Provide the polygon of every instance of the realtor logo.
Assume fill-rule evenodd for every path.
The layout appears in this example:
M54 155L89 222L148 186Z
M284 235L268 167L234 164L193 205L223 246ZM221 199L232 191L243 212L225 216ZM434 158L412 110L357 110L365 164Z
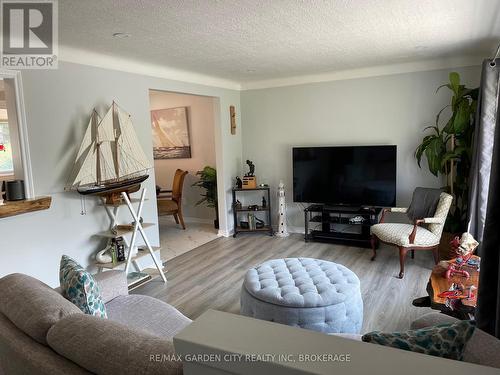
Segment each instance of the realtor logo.
M58 36L57 19L57 0L40 1L22 0L1 0L2 35L1 66L10 69L57 69Z

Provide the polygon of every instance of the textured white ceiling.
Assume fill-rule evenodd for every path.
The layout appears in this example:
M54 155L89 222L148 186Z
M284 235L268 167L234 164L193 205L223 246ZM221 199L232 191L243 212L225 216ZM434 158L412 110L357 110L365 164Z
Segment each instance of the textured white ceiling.
M500 0L250 0L59 0L60 45L71 47L226 79L240 83L330 72L389 64L396 64L430 59L474 56L489 57L500 40ZM118 39L111 37L114 32L126 32L132 34L128 39Z

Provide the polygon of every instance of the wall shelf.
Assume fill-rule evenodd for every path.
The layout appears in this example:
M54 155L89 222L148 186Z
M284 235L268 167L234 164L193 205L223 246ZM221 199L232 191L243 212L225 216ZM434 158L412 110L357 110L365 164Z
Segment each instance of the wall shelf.
M23 200L17 201L5 201L0 207L0 218L3 218L22 214L32 212L49 209L50 207L52 198L49 196L43 196L30 199Z

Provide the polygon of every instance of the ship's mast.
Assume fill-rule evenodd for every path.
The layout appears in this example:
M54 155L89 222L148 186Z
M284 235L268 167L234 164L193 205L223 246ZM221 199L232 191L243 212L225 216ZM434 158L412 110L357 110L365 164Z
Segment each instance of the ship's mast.
M116 177L118 180L120 176L119 171L120 173L119 164L119 156L118 143L119 131L120 127L116 103L113 100L112 108L113 106L113 128L115 140L114 143L115 147L114 148L114 153L115 161L114 159Z
M100 155L100 145L98 129L97 112L94 110L92 114L92 125L94 130L96 146L96 184L99 185L101 184L101 180Z

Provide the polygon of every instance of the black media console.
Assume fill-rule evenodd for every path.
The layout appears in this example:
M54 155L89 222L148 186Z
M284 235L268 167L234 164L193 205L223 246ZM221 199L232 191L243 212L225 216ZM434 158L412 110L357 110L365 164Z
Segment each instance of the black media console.
M318 205L314 204L304 209L305 221L305 241L320 241L341 243L361 247L370 247L370 227L378 222L382 208L366 207L338 206Z

